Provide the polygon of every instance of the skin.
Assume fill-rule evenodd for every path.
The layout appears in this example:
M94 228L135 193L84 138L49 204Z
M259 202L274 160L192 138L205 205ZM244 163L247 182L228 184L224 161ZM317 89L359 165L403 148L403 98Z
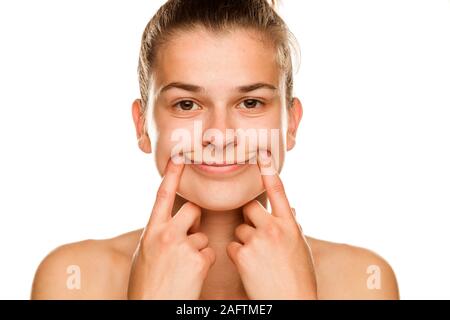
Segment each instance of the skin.
M279 175L282 169L285 153L294 147L297 129L302 116L302 106L298 98L294 98L292 107L287 108L284 99L283 75L276 64L275 50L255 31L237 30L227 35L211 34L201 29L180 34L159 50L149 98L153 107L144 115L140 113L140 99L133 101L132 110L139 147L145 153L154 152L158 172L163 176L147 226L110 239L82 241L61 246L52 251L41 263L36 272L31 295L31 299L399 299L399 293L395 274L389 264L378 254L363 248L320 240L305 235L299 223L299 218L290 204ZM257 164L247 164L236 173L225 177L203 175L190 164L175 164L170 159L175 142L170 139L172 132L179 127L192 133L192 123L196 120L202 121L204 131L212 127L224 133L226 128L273 128L281 131L279 142L266 148L270 153L258 152ZM76 264L81 268L81 289L67 289L67 266ZM194 84L206 88L199 93L177 88L160 93L163 86L176 81ZM235 90L236 85L246 85L256 82L270 83L277 90L259 89L244 93ZM367 268L374 265L378 266L381 288L371 288L367 285L369 276ZM183 110L177 103L183 100L193 101L192 110ZM204 147L209 143L224 148L225 144L203 137L201 142ZM261 151L261 145L248 143L246 157L253 151ZM246 108L249 98L264 102L256 108ZM273 174L264 174L264 168L270 168Z

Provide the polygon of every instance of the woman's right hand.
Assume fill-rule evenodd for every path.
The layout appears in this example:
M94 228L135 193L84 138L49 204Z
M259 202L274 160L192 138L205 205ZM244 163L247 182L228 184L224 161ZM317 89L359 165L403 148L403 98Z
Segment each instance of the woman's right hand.
M142 234L140 241L133 257L128 287L128 299L159 299L164 300L177 299L199 299L203 283L208 271L215 260L214 251L208 246L208 238L204 233L198 232L200 224L201 208L190 202L186 202L172 218L171 214L179 181L185 164L176 164L170 159L166 167L164 176L158 191L150 219Z

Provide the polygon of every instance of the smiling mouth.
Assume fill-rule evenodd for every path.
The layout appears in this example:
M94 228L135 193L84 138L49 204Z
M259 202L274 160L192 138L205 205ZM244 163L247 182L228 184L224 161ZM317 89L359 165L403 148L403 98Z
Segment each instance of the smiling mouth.
M208 164L202 163L200 164L192 164L193 168L205 173L216 174L224 174L236 172L246 166L249 163L237 164L239 163L227 164Z
M216 167L223 167L235 165L239 165L238 163L234 163L228 164L227 163L221 164L214 164L216 163L211 164L205 163L204 162L199 165L206 165ZM241 164L242 166L242 163Z
M192 168L200 173L211 175L222 175L234 173L242 170L250 164L256 164L256 153L250 156L243 161L227 163L222 161L220 162L209 161L207 162L203 161L200 163L196 163L192 160L193 161L188 161L192 166Z
M238 157L238 159L230 159L222 160L224 159L216 160L213 158L206 159L202 158L196 161L196 159L193 152L187 152L183 154L180 153L179 156L184 158L186 164L202 165L215 166L226 166L252 164L256 164L257 151L252 151L248 153L247 152L246 156Z
M244 165L250 163L250 160L252 159L247 159L247 160L239 162L226 163L226 162L221 163L211 162L207 163L209 162L194 163L192 164L200 165L204 165L217 167L221 167L237 165Z

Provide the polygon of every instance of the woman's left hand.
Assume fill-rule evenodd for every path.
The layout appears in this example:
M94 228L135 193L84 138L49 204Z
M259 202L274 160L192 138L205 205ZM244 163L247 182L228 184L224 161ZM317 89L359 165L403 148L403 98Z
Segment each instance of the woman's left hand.
M236 266L243 282L247 294L250 299L317 299L317 287L313 260L310 248L300 226L296 223L295 212L290 206L281 180L270 156L260 154L258 164L262 174L262 178L272 210L272 215L256 200L251 201L243 207L243 212L246 223L239 225L235 231L236 236L241 243L234 241L228 245L227 252L230 258Z

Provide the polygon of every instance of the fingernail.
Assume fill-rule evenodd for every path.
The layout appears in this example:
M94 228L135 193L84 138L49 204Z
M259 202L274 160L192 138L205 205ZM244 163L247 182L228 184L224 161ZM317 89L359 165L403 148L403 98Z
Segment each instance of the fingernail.
M184 157L182 155L178 154L173 154L170 159L175 165L179 165L183 163L184 161Z
M259 152L261 160L265 162L266 164L269 160L270 162L270 156L269 151L265 150L260 150Z
M260 158L259 156L260 162L259 166L260 164L261 173L264 175L274 175L276 171L272 162L270 151L266 150L262 150L259 152Z

